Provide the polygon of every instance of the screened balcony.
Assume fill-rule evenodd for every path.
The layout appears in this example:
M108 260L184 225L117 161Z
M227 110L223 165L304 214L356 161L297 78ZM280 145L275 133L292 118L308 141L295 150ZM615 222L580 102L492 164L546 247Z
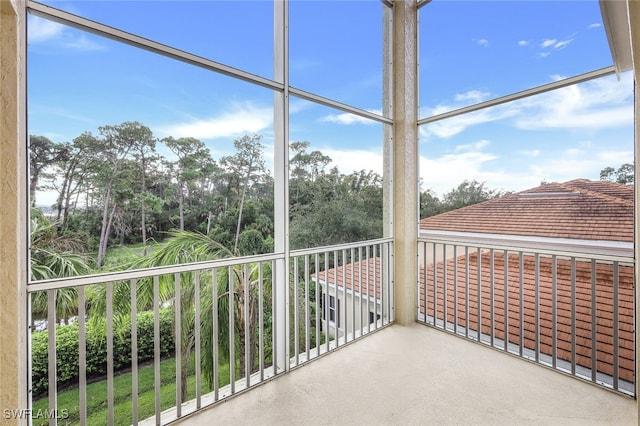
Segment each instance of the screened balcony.
M632 199L623 201L630 213L624 251L611 253L608 237L569 250L490 235L482 240L444 233L437 237L421 235L420 218L468 206L445 191L462 180L467 190L482 180L501 189L484 193L494 198L553 180L618 178L629 184L636 170L635 102L639 12L637 2L534 2L530 3L419 1L311 2L157 2L43 2L12 0L0 3L3 183L0 187L1 272L5 285L0 286L0 407L8 424L353 424L477 424L570 423L637 424L637 208ZM92 269L57 277L45 276L55 268L33 234L58 236L79 228L80 243L95 260ZM217 252L182 250L169 262L152 264L152 238L179 237L176 231L197 231ZM47 138L66 148L39 170L35 149ZM132 129L149 131L148 143L112 150L113 142ZM137 263L117 263L112 252L135 245ZM45 218L58 215L54 226L44 228ZM246 160L257 146L265 156ZM144 166L161 157L153 171Z

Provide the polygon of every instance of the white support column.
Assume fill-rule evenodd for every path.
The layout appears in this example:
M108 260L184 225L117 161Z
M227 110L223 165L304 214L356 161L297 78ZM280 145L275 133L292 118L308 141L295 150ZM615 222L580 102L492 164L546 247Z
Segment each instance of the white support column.
M383 234L384 238L393 236L393 172L394 168L393 161L393 125L384 124L383 131ZM383 94L383 116L393 118L393 8L384 4L382 18L383 38ZM393 270L393 252L386 244L381 254L384 271L392 271L383 277L382 286L383 291L382 298L388 309L383 308L381 312L384 320L391 322L394 321L394 315L395 311L391 283L394 279Z
M288 55L288 0L274 0L274 76L277 81L284 84L284 91L274 93L274 207L274 230L275 252L284 253L285 259L276 262L274 287L276 292L275 333L277 338L275 350L277 355L274 360L279 371L289 371L289 365L289 314L289 216L288 177L289 177L288 158L289 141L288 136L289 110L289 78Z
M28 259L27 254L27 207L26 192L27 172L25 91L25 6L23 0L0 0L0 209L0 307L0 424L27 424L26 418L18 419L12 414L7 415L4 409L15 410L28 408L28 392L27 315L26 288Z
M417 126L418 112L418 77L417 73L418 53L417 48L418 36L418 13L416 0L395 0L393 4L393 109L394 126L393 137L393 214L395 297L395 323L402 325L409 325L417 320L417 246L418 224L418 130Z
M634 80L634 100L635 104L634 119L634 147L635 179L634 183L635 195L635 201L634 205L635 211L634 241L635 251L635 280L636 286L635 290L636 322L636 381L635 385L636 403L640 394L640 381L637 374L640 370L640 340L637 335L640 328L640 315L638 315L638 307L640 307L640 292L638 289L638 277L640 277L640 240L640 186L638 180L640 173L640 140L638 133L640 130L639 122L640 114L640 99L639 95L640 83L640 2L636 1L629 1L628 4L633 66ZM637 423L640 424L640 404L637 404L638 412Z

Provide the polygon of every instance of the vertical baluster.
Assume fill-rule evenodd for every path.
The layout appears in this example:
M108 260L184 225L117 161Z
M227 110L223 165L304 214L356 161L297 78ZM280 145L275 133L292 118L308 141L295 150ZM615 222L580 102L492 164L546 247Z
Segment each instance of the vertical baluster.
M385 258L386 252L385 247L382 243L378 245L379 258L378 267L379 274L379 278L380 304L380 326L383 326L384 324L385 311L384 306L386 300L385 291L385 285L387 281L385 278L386 272L386 267ZM376 321L378 320L376 314ZM377 303L376 308L377 310Z
M423 274L424 278L423 282L419 282L419 287L419 291L422 291L422 295L424 304L424 322L428 324L428 281L428 266L427 252L428 242L422 242L423 254ZM420 281L419 276L418 279Z
M235 394L235 371L236 367L235 352L235 328L234 307L235 291L234 293L235 281L235 274L233 266L228 266L228 316L229 320L228 324L229 330L229 364L230 386L230 390L231 394Z
M377 308L378 276L378 272L377 255L378 257L377 245L372 245L372 255L373 277L373 290L371 295L370 293L370 299L373 306L370 311L371 316L370 321L373 320L374 324L374 330L378 328L377 321Z
M79 420L81 425L87 425L87 405L86 372L87 365L86 364L86 309L85 288L82 286L77 289L78 295L78 318L79 332L78 334L79 342Z
M571 374L575 376L576 372L576 317L577 313L576 308L576 258L572 256L571 261Z
M295 366L299 365L299 305L299 293L298 295L299 287L299 263L297 255L294 259L293 278L293 303L291 303L291 309L293 309L294 331L294 343L293 347L295 362ZM288 355L291 357L292 353Z
M478 343L482 341L481 337L482 333L482 256L481 249L479 246L477 249L477 281L478 287L477 291L478 297L477 296L478 304L478 337L477 335Z
M433 286L433 325L437 327L437 320L438 316L437 309L438 304L437 301L437 287L438 275L437 250L437 246L434 242L433 245Z
M519 321L520 325L519 332L519 355L522 357L524 353L524 343L525 339L524 332L524 311L525 307L524 294L524 258L523 253L521 250L519 253Z
M330 268L329 261L328 252L324 252L324 273L325 291L323 297L323 316L325 320L326 332L326 351L328 352L330 348L330 325L329 302L329 295L330 287L329 276L328 272Z
M276 270L276 262L274 259L271 264L271 271L272 293L272 356L273 374L274 376L278 374L278 369L277 362L279 354L277 348L279 336L277 332L277 327L279 326L278 321L277 309L279 309L277 302L277 297Z
M358 289L359 291L359 302L360 320L360 324L359 329L361 337L364 330L364 322L363 293L364 293L363 286L363 264L366 265L365 260L363 260L363 254L362 247L358 247L359 269L359 281L358 279L359 285Z
M342 323L342 328L344 331L344 341L346 344L348 337L348 332L349 326L347 302L347 267L348 263L346 253L346 249L342 249L342 264L341 269L343 273L342 287L343 291L343 305L342 307L344 311L344 323Z
M106 298L107 344L107 405L108 409L107 418L107 422L110 426L114 424L114 387L113 383L114 373L113 356L114 352L113 345L113 283L106 283Z
M356 327L355 304L355 289L356 281L354 273L355 269L355 252L354 248L351 248L350 255L351 260L350 263L351 285L351 309L352 319L351 323L352 331L351 329L352 335L352 341L356 336Z
M319 283L320 279L319 262L318 260L319 254L314 254L314 263L315 285L315 303L316 331L316 338L315 342L316 348L316 356L320 356L321 344L321 326L322 322L321 317L321 296L322 298L321 289Z
M264 360L264 291L263 268L263 263L259 261L258 266L258 318L259 326L258 330L259 334L259 360L260 382L264 381L264 367L265 369Z
M552 367L555 369L557 366L557 290L558 292L557 283L557 259L555 254L552 257L552 322Z
M490 249L490 343L492 347L494 347L495 333L495 269L495 264L494 249Z
M509 255L507 250L504 250L503 255L504 289L504 349L507 353L509 351L508 347L509 341Z
M309 361L310 357L310 346L311 342L310 335L311 331L310 330L310 288L309 261L309 255L305 255L304 260L304 281L305 285L304 289L305 327L304 325L305 333L305 346L306 360Z
M132 394L132 424L137 426L138 422L138 354L137 331L137 283L135 279L131 279L130 282L130 289L131 339L131 364Z
M219 323L219 312L218 305L219 301L218 296L218 273L217 268L212 268L211 274L212 274L212 330L213 358L213 367L214 371L213 376L213 383L214 401L219 401Z
M535 361L538 362L540 361L540 349L541 345L540 338L540 259L539 254L535 253L535 271L534 275L535 285L535 316L534 320L535 324Z
M182 294L180 277L180 273L174 273L174 309L175 327L174 331L175 335L175 353L176 383L176 415L178 419L182 416L182 332L181 334L182 326L182 303L181 298Z
M365 249L366 263L365 262L366 268L366 300L365 319L367 323L367 332L371 332L371 324L369 318L369 313L371 293L370 282L371 282L370 271L370 263L371 259L370 254L370 247L368 244Z
M453 330L456 335L458 334L458 313L459 309L458 292L458 267L457 250L458 246L454 244L453 249L453 261L454 271L453 269L454 276L453 280L454 284L453 283L454 297L454 305L453 303L454 311L454 323Z
M442 263L443 267L443 324L443 328L446 332L448 329L448 268L447 245L443 243L442 248L442 253L443 259Z
M196 408L201 409L201 313L200 280L200 271L195 271L194 282L194 299L195 307L194 318L195 358L194 362L195 366Z
M597 376L597 303L596 280L596 262L594 258L591 261L591 330L591 379L595 384Z
M618 261L614 261L612 266L613 268L613 386L614 390L619 390L619 265Z
M335 348L339 347L339 331L340 317L341 313L339 307L340 307L339 296L339 285L338 268L339 270L338 254L337 250L334 250L333 255L333 266L335 282L334 283L334 302L335 300L334 309L335 317L334 326L334 330Z
M469 257L469 247L465 245L465 256L464 254L465 262L465 307L465 337L469 339L470 319L471 314L470 305L470 294L469 296L470 288L470 280Z
M47 290L48 302L47 328L48 334L48 390L49 410L57 410L57 371L56 366L57 362L56 337L56 327L57 323L56 312L56 290ZM49 420L49 425L56 426L56 419L53 418Z
M154 317L154 382L155 416L155 424L161 424L161 397L160 393L161 385L160 360L161 356L160 345L160 317L159 310L160 306L159 293L159 276L153 276L153 295Z
M388 316L386 322L387 324L393 321L393 308L394 304L393 299L393 284L394 280L393 267L393 251L393 245L390 241L387 245L387 263L386 261L387 269L387 295L388 293L387 302L387 312Z
M242 280L243 290L243 298L244 302L243 306L244 316L244 359L240 362L244 362L245 382L246 388L250 388L250 378L253 363L250 356L251 355L250 344L250 329L251 329L249 320L250 314L250 294L249 283L250 279L249 270L249 266L246 262L243 266Z

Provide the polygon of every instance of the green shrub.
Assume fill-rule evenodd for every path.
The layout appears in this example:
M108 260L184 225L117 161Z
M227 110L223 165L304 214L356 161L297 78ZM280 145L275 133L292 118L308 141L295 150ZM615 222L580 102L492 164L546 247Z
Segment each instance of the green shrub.
M56 326L56 355L57 383L59 387L77 382L79 374L79 327L77 323ZM86 370L87 378L100 377L107 374L107 351L106 324L102 323L97 325L89 321L86 326ZM34 398L48 391L48 331L32 332L32 390ZM120 324L114 329L113 350L114 371L120 371L131 367L131 327L130 318ZM137 326L138 362L143 362L154 359L154 315L150 310L137 314ZM160 314L160 347L161 357L166 357L172 355L174 351L174 332L173 313L172 309L161 309Z

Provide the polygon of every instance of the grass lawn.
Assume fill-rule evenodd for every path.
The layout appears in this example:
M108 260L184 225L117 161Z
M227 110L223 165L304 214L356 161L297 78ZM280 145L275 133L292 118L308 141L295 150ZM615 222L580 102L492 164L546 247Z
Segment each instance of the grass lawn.
M106 255L104 261L104 267L111 267L117 269L118 266L128 263L143 256L144 254L144 247L142 243L138 243L136 244L129 244L122 246L114 246L107 249ZM163 244L150 239L147 243L147 255L159 249Z
M131 373L124 373L114 377L114 425L130 425L132 421L132 404ZM107 379L87 385L87 425L107 425ZM138 368L138 411L139 421L155 415L154 367L152 364ZM171 358L160 362L161 378L161 405L163 411L176 405L175 359ZM58 425L72 425L79 424L79 391L77 387L57 393L59 412L64 409L68 410L68 419L58 419ZM48 410L48 400L46 396L33 402L33 412ZM219 375L220 386L226 386L229 381L228 365L221 365ZM188 380L188 399L195 398L195 376L191 370ZM39 419L33 418L33 425L48 425L48 419L43 418ZM203 393L208 392L207 385L203 382Z

